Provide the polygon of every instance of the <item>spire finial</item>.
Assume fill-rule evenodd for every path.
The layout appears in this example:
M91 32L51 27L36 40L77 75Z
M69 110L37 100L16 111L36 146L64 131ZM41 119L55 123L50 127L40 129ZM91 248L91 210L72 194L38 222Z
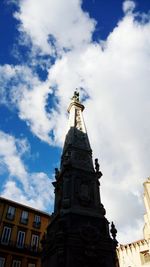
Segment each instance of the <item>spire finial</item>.
M77 87L76 90L75 89L74 94L72 98L73 101L79 102L79 93Z

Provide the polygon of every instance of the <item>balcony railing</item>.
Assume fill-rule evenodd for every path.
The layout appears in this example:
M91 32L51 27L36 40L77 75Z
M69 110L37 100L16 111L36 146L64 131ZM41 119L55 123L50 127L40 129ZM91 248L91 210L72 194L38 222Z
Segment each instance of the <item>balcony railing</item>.
M5 243L5 240L0 240L0 247L7 247L7 250L17 250L17 252L19 251L25 253L27 253L28 255L28 253L36 255L36 254L38 255L41 251L41 249L40 248L35 246L31 246L30 244L23 244L22 246L18 246L17 244L18 243L11 240L9 242Z
M20 221L20 223L25 224L25 225L28 224L28 218L22 218L21 216Z
M14 220L15 214L11 213L7 213L6 215L6 219L13 220Z
M38 230L41 226L41 222L39 222L33 221L33 226L34 228L38 228Z

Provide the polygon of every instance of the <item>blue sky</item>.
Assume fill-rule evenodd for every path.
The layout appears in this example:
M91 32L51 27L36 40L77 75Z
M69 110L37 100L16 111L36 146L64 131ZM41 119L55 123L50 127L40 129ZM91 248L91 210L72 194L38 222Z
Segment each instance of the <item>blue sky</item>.
M38 0L3 0L0 4L0 150L0 188L1 196L50 212L53 210L53 189L51 183L54 176L54 168L59 166L61 151L67 127L68 116L66 111L75 87L79 88L82 100L85 106L84 116L94 157L99 157L103 174L101 185L102 201L107 211L107 219L115 221L119 232L119 242L126 242L141 238L142 234L144 207L142 196L143 192L142 184L150 174L149 162L150 152L150 125L148 120L150 111L149 73L150 69L150 0L125 1L117 0L60 0Z

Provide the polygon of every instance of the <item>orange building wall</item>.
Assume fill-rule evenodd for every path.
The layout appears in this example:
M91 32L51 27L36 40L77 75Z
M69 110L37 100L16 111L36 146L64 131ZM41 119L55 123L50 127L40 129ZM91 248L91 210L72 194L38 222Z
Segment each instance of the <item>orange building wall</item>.
M21 259L21 267L28 267L28 263L35 263L35 267L41 267L41 263L40 256L41 246L40 241L37 249L37 252L32 250L31 246L31 242L32 234L35 234L39 236L39 240L41 240L44 233L50 221L50 215L41 211L37 210L3 198L0 198L0 257L5 257L5 263L4 267L12 267L12 260L15 259ZM1 242L4 226L10 226L12 229L11 234L10 241L8 245L3 245ZM25 234L24 247L20 249L16 247L17 235L19 230L25 231ZM15 207L15 215L14 220L7 219L7 215L8 207L11 206ZM23 225L20 221L22 211L28 211L28 223ZM35 228L33 224L35 215L39 215L41 219L41 224L39 228Z

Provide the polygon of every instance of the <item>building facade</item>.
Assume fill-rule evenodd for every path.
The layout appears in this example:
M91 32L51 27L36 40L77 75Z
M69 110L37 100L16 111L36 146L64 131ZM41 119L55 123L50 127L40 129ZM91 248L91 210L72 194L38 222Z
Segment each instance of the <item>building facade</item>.
M144 237L146 240L150 240L150 178L148 178L144 184L144 202L146 210L146 212L144 216L144 219L145 223L143 231Z
M136 241L129 244L124 245L120 245L118 248L118 255L119 263L120 267L150 267L150 178L148 178L144 184L144 202L146 210L146 212L144 216L144 220L145 222L143 230L143 239L141 240Z
M0 197L0 267L41 267L41 246L40 241L50 221L50 215L41 211L32 208L4 198Z

